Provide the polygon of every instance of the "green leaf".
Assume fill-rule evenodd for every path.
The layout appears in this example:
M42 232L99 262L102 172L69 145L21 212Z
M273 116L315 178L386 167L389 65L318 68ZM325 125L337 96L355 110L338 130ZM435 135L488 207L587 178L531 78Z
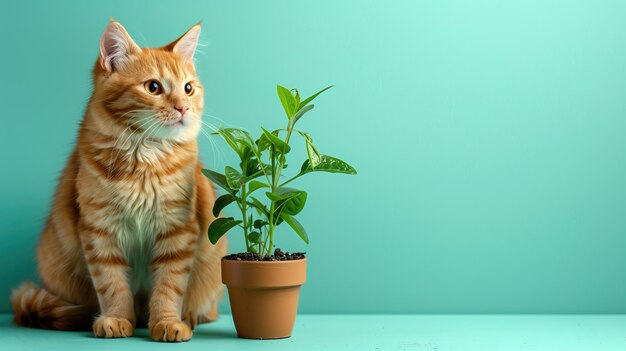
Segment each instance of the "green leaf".
M225 176L223 174L207 169L202 169L202 173L214 183L231 194L235 195L234 194L237 192L232 190L229 186Z
M337 173L350 174L352 175L357 174L356 170L351 166L345 162L336 158L329 156L324 155L320 155L320 160L319 164L314 167L311 166L311 162L306 159L302 166L300 174L304 174L318 171L322 172Z
M279 201L277 204L281 209L281 213L285 213L289 215L295 215L302 211L306 203L307 193L301 190L297 195L288 199Z
M253 243L258 243L261 236L260 232L254 231L248 234L248 240Z
M314 107L314 105L313 104L305 106L298 111L294 116L292 125L293 125L307 112L313 109Z
M238 190L242 185L242 183L245 183L245 179L240 172L233 168L229 166L225 166L225 176L227 183L230 188L234 190Z
M273 145L271 143L265 135L266 134L262 134L259 139L255 142L258 148L258 151L261 153L267 149L268 149L270 145ZM279 136L279 132L288 130L286 129L277 129L270 133L277 137Z
M303 191L293 188L286 187L282 187L277 189L276 189L275 193L279 195L282 199L286 199L296 195L298 195L296 194Z
M274 201L278 201L282 199L282 198L279 194L271 192L266 192L266 196L271 200Z
M268 224L269 223L263 220L258 219L256 220L255 220L253 225L255 229L260 229L264 226Z
M226 218L219 218L213 221L209 227L208 232L209 239L212 244L216 244L221 237L229 230L234 227L242 223L242 220L236 220L232 217L228 217Z
M217 131L212 133L213 134L220 135L228 144L239 156L243 160L247 158L251 151L254 147L254 143L252 138L248 132L242 129L234 128L219 128Z
M260 138L256 140L256 142L259 153L261 153L270 147L271 144L267 138L263 133Z
M289 224L292 229L300 236L305 243L309 244L309 239L305 229L303 227L295 218L283 212L280 216L285 222Z
M249 183L249 192L247 193L251 193L261 188L266 188L270 186L260 181L254 180Z
M268 210L264 204L255 197L253 196L251 196L249 197L251 202L247 202L249 205L257 209L259 213L260 214L264 214L269 216L269 214Z
M292 188L284 187L278 189L274 192L266 192L266 195L270 200L275 201L285 200L298 195L298 192L302 192L300 190Z
M277 93L288 119L292 118L298 107L296 104L296 99L289 89L279 85L277 85Z
M212 212L213 212L213 215L217 217L224 208L236 200L234 196L230 194L225 194L217 198L214 204Z
M315 147L313 143L312 138L309 134L301 131L297 131L305 138L308 158L310 162L310 166L311 164L314 169L321 161L321 157L319 153Z
M234 140L242 145L245 145L251 148L253 147L254 143L252 138L248 131L242 129L234 128L221 128L220 130L231 135Z
M263 128L262 129L265 137L275 148L277 152L282 154L286 154L291 150L290 146L277 136Z
M298 107L298 110L302 109L304 107L312 101L318 96L325 91L333 87L334 87L334 84L323 89L309 97L300 103Z
M217 131L210 134L216 135L220 135L227 143L237 154L241 156L241 150L239 146L233 138L227 133L223 133L221 129Z
M266 192L266 196L271 200L275 202L275 208L283 213L290 215L295 215L300 212L304 208L306 201L307 197L307 193L303 191L291 188L280 188L273 192Z
M295 99L296 104L294 104L298 107L299 107L301 99L301 97L299 93L298 89L295 88L291 90L296 93L293 94Z
M259 162L256 158L251 158L246 160L245 165L245 175L247 179L252 179L257 177L263 175L263 172ZM239 166L243 169L244 162L242 161Z

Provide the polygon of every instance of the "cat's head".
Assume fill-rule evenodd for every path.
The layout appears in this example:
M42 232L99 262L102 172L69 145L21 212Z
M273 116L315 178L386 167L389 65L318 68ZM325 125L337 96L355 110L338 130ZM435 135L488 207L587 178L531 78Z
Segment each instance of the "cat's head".
M200 24L195 25L174 42L159 48L140 48L133 40L121 24L111 19L100 39L100 55L94 69L94 95L91 103L98 112L99 124L114 133L134 132L133 135L167 140L186 141L196 138L201 127L201 119L203 107L203 90L195 71L193 59L201 30Z

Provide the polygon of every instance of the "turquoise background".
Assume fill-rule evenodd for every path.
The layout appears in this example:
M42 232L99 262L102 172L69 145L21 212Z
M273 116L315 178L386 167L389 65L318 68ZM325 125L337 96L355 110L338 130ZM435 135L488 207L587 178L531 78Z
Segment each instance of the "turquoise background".
M309 259L309 279L302 292L300 310L304 313L626 313L626 2L597 1L232 1L136 2L116 1L79 2L5 1L0 12L0 88L2 168L0 172L0 312L9 312L8 297L10 289L26 278L34 278L34 250L58 177L74 144L77 128L91 91L90 70L97 57L99 37L110 15L121 22L141 46L161 46L174 39L199 20L203 20L202 47L196 57L198 70L206 90L205 121L216 125L237 126L258 132L260 125L276 129L285 123L275 92L276 83L299 88L306 95L331 83L338 86L319 98L315 109L299 125L312 134L320 152L346 159L360 171L357 177L323 174L303 179L298 186L310 190L308 206L300 217L312 240L308 247L284 227L277 244L289 250L307 250ZM216 145L201 137L201 155L206 167L221 168L234 157L226 146L214 138ZM242 248L240 235L231 235L233 252ZM300 140L294 144L299 159L306 157Z

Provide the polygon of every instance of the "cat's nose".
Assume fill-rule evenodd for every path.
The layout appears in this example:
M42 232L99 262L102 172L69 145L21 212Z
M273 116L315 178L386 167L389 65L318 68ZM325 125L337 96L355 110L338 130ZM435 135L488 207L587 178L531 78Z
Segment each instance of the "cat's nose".
M177 111L181 113L181 116L185 114L188 111L189 107L187 106L180 106L178 107L174 107Z

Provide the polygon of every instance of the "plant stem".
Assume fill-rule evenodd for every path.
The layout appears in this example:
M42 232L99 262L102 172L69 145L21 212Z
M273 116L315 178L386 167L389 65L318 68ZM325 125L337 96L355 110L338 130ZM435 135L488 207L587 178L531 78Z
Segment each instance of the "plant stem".
M277 171L277 175L272 179L272 191L274 191L279 188L278 183L279 180L281 175L284 164L283 160L285 155L281 155L284 157L279 160L279 166ZM293 128L292 127L290 122L287 129L287 134L285 139L285 143L288 145Z
M264 254L271 254L273 244L274 222L274 218L275 204L272 199L269 214L270 214L269 219L269 227L268 231L269 243L269 247L265 247L266 253ZM280 169L276 170L276 159L275 150L274 146L270 146L270 154L272 169L272 178L270 183L272 192L276 191L276 178L277 174L280 174Z
M284 155L278 159L278 167L276 167L276 159L275 150L273 145L270 150L271 151L270 155L272 164L272 174L271 189L274 193L279 187L278 182L280 178L284 164ZM270 213L268 234L269 240L269 247L266 247L266 254L272 255L271 254L274 244L274 233L276 225L275 223L274 216L276 210L275 205L275 201L272 200L271 204ZM288 145L293 129L291 122L289 122L287 129L287 134L284 142Z
M267 244L269 237L269 229L266 229L265 235L263 241L262 245L261 247L261 242L259 242L260 248L264 254L260 256L264 256L264 255L267 251Z
M255 155L256 156L262 170L263 174L265 177L269 186L271 183L270 179L268 176L261 158L261 155L254 149L252 150Z
M292 181L300 177L303 174L299 174L289 179L283 183L278 186L278 188L280 188L286 185Z
M250 251L250 247L248 237L247 213L247 207L246 209L247 204L246 195L247 197L246 190L246 184L243 184L241 191L242 202L241 207L242 217L243 223L244 235L246 247L246 251L248 252Z
M270 225L269 242L269 247L267 248L267 252L270 256L272 253L274 235L274 231L275 227L273 224L271 227Z
M263 236L263 228L259 228L259 233L261 234L258 241L257 246L257 251L260 256L262 255L262 248L261 244Z

